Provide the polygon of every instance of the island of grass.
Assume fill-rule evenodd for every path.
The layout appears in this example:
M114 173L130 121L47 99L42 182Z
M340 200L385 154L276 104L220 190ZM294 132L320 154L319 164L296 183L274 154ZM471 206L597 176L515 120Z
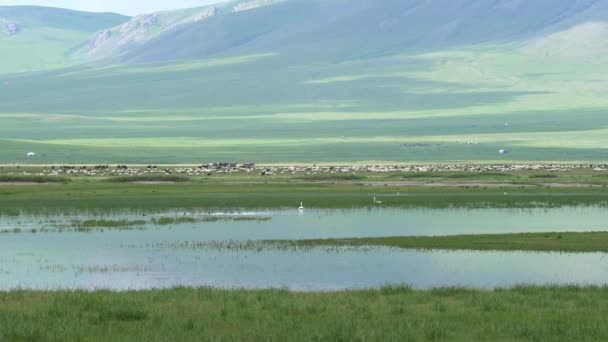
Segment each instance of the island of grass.
M420 236L342 239L296 240L263 241L268 247L289 248L342 247L369 247L376 246L423 250L467 250L490 251L531 251L546 252L550 251L561 252L608 252L608 232L563 232L559 233L554 232L550 233L491 234L422 237Z
M381 289L307 293L284 290L233 290L181 288L160 290L119 292L101 291L13 291L0 293L0 341L128 341L135 340L158 341L168 339L178 341L217 340L312 341L515 341L608 341L608 288L567 286L561 287L531 287L525 286L489 291L458 288L440 288L429 290L415 290L408 286L388 286Z

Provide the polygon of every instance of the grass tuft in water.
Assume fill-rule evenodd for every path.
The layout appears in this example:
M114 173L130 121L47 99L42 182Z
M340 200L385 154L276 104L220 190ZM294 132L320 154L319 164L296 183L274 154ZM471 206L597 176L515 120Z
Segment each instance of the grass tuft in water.
M161 217L159 218L153 218L151 221L152 224L157 225L169 225L176 224L195 223L196 219L192 217Z

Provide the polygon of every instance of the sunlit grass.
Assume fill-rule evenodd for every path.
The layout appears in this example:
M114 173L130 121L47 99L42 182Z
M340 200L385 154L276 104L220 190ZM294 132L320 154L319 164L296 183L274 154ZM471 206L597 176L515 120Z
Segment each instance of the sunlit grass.
M12 291L0 293L0 339L10 341L81 340L140 340L143 333L148 341L169 337L174 340L224 339L239 340L316 340L347 341L360 340L429 341L452 340L460 341L487 340L608 340L608 327L604 324L608 309L608 289L599 287L552 286L544 287L521 286L493 291L484 291L462 288L441 288L425 291L416 290L406 286L388 286L372 290L309 293L293 292L285 290L226 290L178 288L165 290L114 292L59 291L55 292Z

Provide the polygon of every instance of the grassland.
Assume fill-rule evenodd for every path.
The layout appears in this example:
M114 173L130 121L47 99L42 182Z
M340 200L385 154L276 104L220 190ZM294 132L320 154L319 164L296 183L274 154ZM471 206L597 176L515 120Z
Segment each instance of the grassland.
M481 46L414 55L401 55L336 64L298 59L273 51L180 62L98 68L77 68L64 71L9 78L10 84L0 86L0 148L0 161L30 163L194 163L221 161L271 163L328 163L372 161L398 162L471 161L607 161L605 111L608 105L603 94L606 71L604 64L548 60L523 54L509 47ZM30 150L38 154L37 158L25 158ZM36 93L36 101L29 101L31 93ZM508 154L498 154L501 149L509 150Z
M261 291L192 289L182 288L135 292L44 292L16 291L0 294L0 339L10 341L109 340L118 341L136 340L159 341L167 339L185 341L212 340L256 340L279 341L284 340L307 341L312 340L335 341L372 340L408 341L469 341L473 340L596 341L608 339L608 328L604 322L608 311L608 289L595 287L516 287L512 289L485 291L457 288L442 288L426 291L413 290L406 285L372 290L314 293L297 293L284 290L265 290Z
M129 209L148 211L159 211L167 209L207 209L234 210L251 208L274 209L298 207L301 201L308 208L344 208L380 206L384 207L473 208L495 207L501 208L554 207L573 205L608 205L608 175L585 168L566 172L527 171L513 172L456 172L386 173L364 172L354 174L321 174L307 176L303 174L278 174L270 178L247 172L193 176L176 173L170 175L146 174L135 176L89 176L82 174L65 174L61 176L50 176L41 172L43 168L36 166L21 166L0 168L0 214L17 214L21 212L57 212L82 209L99 211ZM384 203L380 205L373 203L373 196Z
M359 247L366 246L385 246L409 249L430 250L455 250L538 251L579 252L608 252L608 232L568 233L555 232L553 233L492 234L422 237L396 237L374 238L346 239L309 240L293 241L270 241L264 242L270 246L285 248L291 247L296 248L304 248L350 246Z
M383 202L382 207L475 208L495 207L502 208L555 207L574 205L608 205L608 193L602 188L544 188L540 187L508 189L508 195L504 193L505 189L494 188L440 187L394 186L380 186L372 187L355 184L293 184L287 183L229 184L200 182L167 184L145 184L98 182L71 182L66 184L18 185L0 186L0 212L11 215L23 212L59 212L73 210L86 210L99 211L129 209L152 211L171 209L214 209L227 210L231 209L262 208L266 209L297 208L302 201L309 208L339 208L372 207L374 196Z

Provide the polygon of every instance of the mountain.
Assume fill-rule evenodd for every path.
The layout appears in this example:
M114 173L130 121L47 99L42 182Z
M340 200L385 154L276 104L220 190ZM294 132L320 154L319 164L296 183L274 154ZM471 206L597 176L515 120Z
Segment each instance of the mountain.
M0 62L0 73L11 73L29 71L43 70L70 65L77 62L66 57L96 31L103 28L120 24L130 18L121 15L109 13L92 13L80 12L62 9L30 6L15 6L13 7L0 7L0 54L3 58Z
M595 46L603 31L585 24L608 21L608 2L595 0L512 0L506 1L462 0L238 0L210 6L140 15L130 18L114 14L95 14L40 7L0 7L0 48L8 58L0 67L0 72L45 69L91 62L107 64L156 62L205 58L210 56L276 52L294 59L337 61L444 49L457 46L493 43L508 44L512 43L523 44L523 49L532 54L573 55L568 51L575 49L582 51L583 47L569 46L569 38L584 46ZM561 38L558 33L570 30L578 26L582 28Z
M127 17L38 8L22 9L23 15L0 15L0 49L7 57L19 50L19 56L0 59L0 162L30 162L24 154L34 151L40 163L191 163L225 161L286 162L356 162L367 161L420 162L607 161L608 65L606 61L608 1L599 0L244 0L197 8ZM60 13L71 18L52 21L36 11ZM15 74L8 71L39 69L37 73Z
M262 7L259 0L232 3L193 10L153 14L134 18L132 22L115 29L98 33L97 37L102 41L115 37L119 48L110 49L94 47L89 50L90 55L108 57L112 54L122 62L142 63L160 61L203 58L219 54L236 54L275 51L296 57L344 60L416 51L429 51L462 45L517 42L549 35L594 20L608 20L608 2L593 0L537 0L533 1L441 0L426 1L422 0L295 0L275 2L267 0ZM256 9L247 12L241 9ZM98 49L107 52L99 54Z
M160 12L139 15L134 17L129 21L118 26L98 31L91 37L89 44L78 52L91 60L96 60L120 56L141 47L145 48L146 44L158 37L171 34L211 18L277 4L285 0L242 0L201 7L181 10Z
M559 32L540 37L529 42L523 47L523 51L531 55L552 58L558 58L584 62L603 60L608 59L608 22L594 21L590 21Z

